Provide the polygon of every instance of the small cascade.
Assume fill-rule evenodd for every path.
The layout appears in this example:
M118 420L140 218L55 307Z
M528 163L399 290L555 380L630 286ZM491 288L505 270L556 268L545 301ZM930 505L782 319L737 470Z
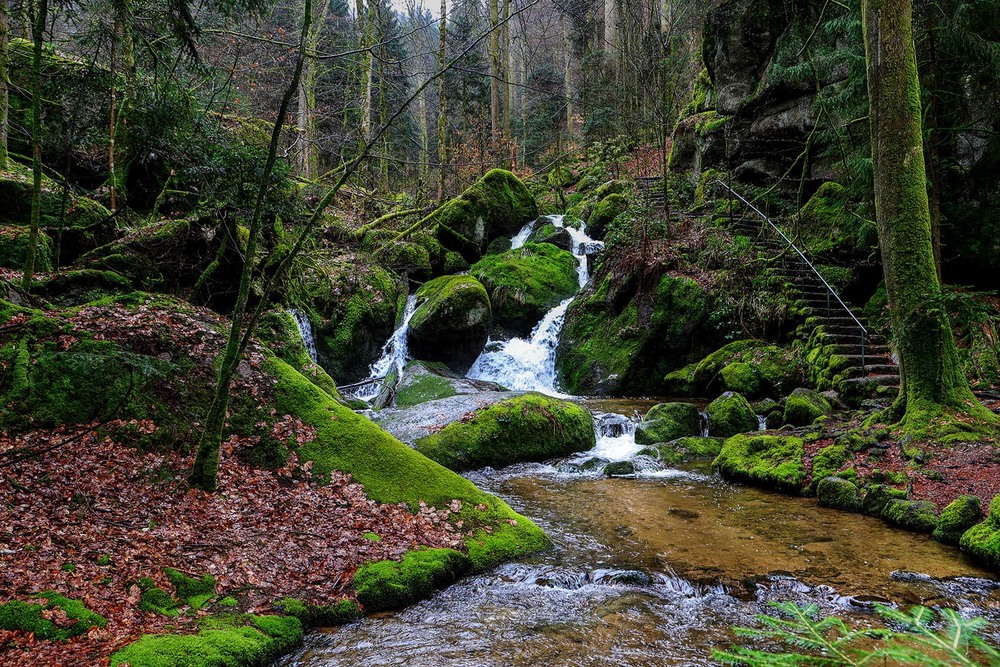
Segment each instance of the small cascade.
M520 231L511 239L511 249L517 249L523 247L534 230L535 225L537 221L533 220L524 225Z
M516 338L500 343L488 342L483 352L477 359L467 374L469 378L496 382L512 390L538 391L552 396L565 397L556 387L555 356L565 316L573 297L565 300L548 312L532 331L528 339ZM591 239L584 231L565 226L562 214L547 217L555 227L567 229L573 242L572 251L578 263L577 273L580 289L589 281L588 256L603 247L603 243ZM533 222L528 224L512 239L512 249L523 246L534 227Z
M416 295L409 295L406 303L402 320L398 327L383 346L381 357L370 365L369 383L362 385L353 396L369 403L379 395L382 385L382 381L375 381L395 372L396 377L400 376L407 360L408 354L407 338L409 323L416 309Z
M636 444L635 439L636 421L624 415L613 413L595 413L594 419L597 441L595 447L585 454L589 457L595 457L611 461L622 461L631 459L641 448Z
M312 329L311 324L306 314L300 310L292 308L288 311L294 320L297 326L304 345L308 354L314 363L317 361L317 348Z
M709 433L710 419L708 413L704 411L700 411L699 416L700 416L701 434L702 437L709 437Z
M767 417L763 415L757 415L758 423L758 430L761 431L767 430Z

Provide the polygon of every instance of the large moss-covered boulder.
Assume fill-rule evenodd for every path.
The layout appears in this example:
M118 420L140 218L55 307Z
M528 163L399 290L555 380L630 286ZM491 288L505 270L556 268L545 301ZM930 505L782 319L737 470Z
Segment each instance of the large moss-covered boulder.
M568 309L557 353L557 370L560 383L566 391L578 395L621 394L655 394L664 391L664 376L673 368L701 357L707 349L713 349L718 339L717 329L711 323L711 299L702 286L689 278L666 275L649 291L639 292L637 286L610 273L598 277L574 300Z
M961 548L1000 573L1000 495L996 495L991 502L989 517L984 521L968 529L962 536L959 543Z
M750 397L781 394L798 385L805 379L797 354L793 350L781 348L756 339L746 339L731 342L716 350L696 363L668 374L665 380L666 390L674 395L708 395L721 391L734 391Z
M573 252L573 240L568 230L563 227L557 227L551 223L546 223L538 227L531 235L528 240L531 243L549 243L561 249L569 252Z
M527 335L546 313L563 300L573 295L578 290L577 263L572 254L547 243L536 244L531 243L501 254L488 255L471 267L471 274L485 286L490 298L496 327L503 332L523 337Z
M977 496L969 495L964 495L958 497L942 510L938 524L933 533L933 539L949 544L959 544L962 535L969 529L982 521L984 517L980 500Z
M786 398L784 413L784 423L799 426L809 425L821 416L827 416L833 413L832 407L827 399L816 392L806 388L797 388Z
M801 438L789 436L763 435L747 435L741 434L729 438L725 442L719 455L713 463L713 467L725 478L789 492L799 492L808 474L803 462L804 454L804 444Z
M907 495L906 489L899 489L883 484L875 484L868 487L865 491L862 502L862 511L867 514L878 517L884 516L884 510L890 501L898 499L905 499Z
M27 227L8 225L0 225L0 267L12 269L23 270L30 245L30 233ZM51 271L53 267L52 263L54 246L51 238L41 230L36 240L35 253L35 272L44 272Z
M439 277L422 285L416 294L417 307L411 319L407 339L411 355L417 358L444 363L454 370L463 373L467 371L481 352L488 338L492 317L491 303L484 286L472 276L460 275Z
M596 443L591 412L573 403L536 394L527 394L506 400L475 412L471 417L450 424L438 432L417 440L416 449L429 458L453 470L460 471L488 466L499 467L522 461L538 461L591 449Z
M697 407L692 404L686 403L673 402L655 405L646 414L642 422L636 426L635 437L636 443L642 445L663 443L690 436L699 436L701 432L701 415Z
M751 406L745 397L735 392L727 392L710 403L706 408L709 425L709 434L718 437L728 437L740 433L755 431L759 429L759 421Z
M816 487L817 498L820 505L842 510L856 512L860 511L862 506L862 495L860 489L851 481L837 477L831 476L820 479Z
M594 208L587 221L587 230L589 235L596 240L603 240L611 224L617 216L624 212L628 206L628 199L621 193L612 193L600 200Z
M404 287L395 276L366 255L357 253L336 254L328 252L317 252L309 257L297 281L298 287L292 296L291 304L306 313L312 323L317 346L319 364L339 383L346 384L367 378L371 363L380 357L382 347L395 329L398 311L405 296Z
M438 239L445 248L458 252L470 262L478 260L490 242L500 236L512 236L528 221L536 217L538 213L537 204L525 185L511 172L495 168L457 197L447 202L431 215L436 225Z
M883 518L893 524L916 532L931 533L937 527L938 521L936 506L931 501L919 501L900 499L892 499L885 506L882 513Z
M434 549L420 549L408 552L400 562L386 560L363 565L355 572L354 585L360 602L368 613L391 609L398 609L430 596L434 591L452 583L471 569L471 563L466 555L453 549L438 548Z

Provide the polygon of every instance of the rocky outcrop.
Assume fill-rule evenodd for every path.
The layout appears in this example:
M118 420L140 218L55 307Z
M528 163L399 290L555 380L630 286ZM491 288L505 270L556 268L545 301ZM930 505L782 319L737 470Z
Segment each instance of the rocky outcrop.
M416 292L417 307L411 319L407 338L411 354L417 358L444 363L453 370L463 373L467 371L481 352L487 340L492 320L491 304L486 289L476 278L466 275L440 277L426 283Z

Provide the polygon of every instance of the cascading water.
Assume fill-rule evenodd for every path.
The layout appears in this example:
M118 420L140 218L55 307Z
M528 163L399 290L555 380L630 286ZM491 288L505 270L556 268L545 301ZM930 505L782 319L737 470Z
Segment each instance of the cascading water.
M563 301L547 313L532 331L528 339L516 338L500 343L488 342L483 352L474 363L467 375L469 378L496 382L512 390L536 391L553 396L565 397L556 387L555 355L566 313L573 298ZM590 238L584 231L565 225L563 215L547 217L553 225L567 230L572 240L572 252L578 263L577 273L580 289L589 281L588 256L604 245ZM528 223L512 241L512 249L523 246L534 227L534 223Z
M369 383L362 385L354 395L358 399L369 402L376 398L379 394L382 384L379 379L384 378L393 371L400 376L408 358L407 338L409 323L416 309L416 295L410 295L407 299L402 320L398 327L383 346L381 357L370 366Z
M317 361L317 349L310 321L305 313L297 309L289 309L289 313L294 320L297 326L304 345L313 363Z

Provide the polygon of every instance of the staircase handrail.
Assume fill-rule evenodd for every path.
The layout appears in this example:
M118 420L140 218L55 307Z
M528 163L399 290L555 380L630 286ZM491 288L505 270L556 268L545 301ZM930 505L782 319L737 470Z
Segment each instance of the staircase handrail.
M795 244L785 235L783 231L752 203L742 196L723 181L717 179L715 182L722 186L738 199L748 206L764 220L797 254L820 280L826 289L837 301L861 330L862 336L862 357L864 357L864 342L869 332L816 268ZM864 358L861 365L864 367Z

